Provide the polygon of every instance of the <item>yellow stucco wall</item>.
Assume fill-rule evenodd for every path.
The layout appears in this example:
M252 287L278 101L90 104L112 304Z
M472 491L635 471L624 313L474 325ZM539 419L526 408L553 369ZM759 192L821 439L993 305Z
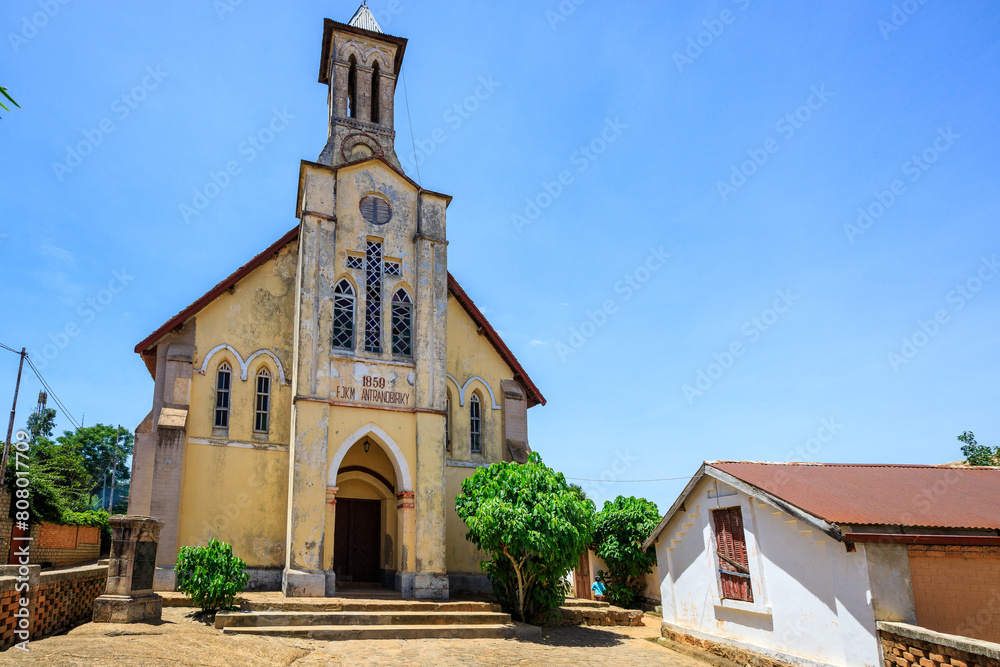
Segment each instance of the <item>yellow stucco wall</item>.
M230 350L222 350L210 357L205 375L199 374L206 356L219 345L230 345L244 361L260 350L269 350L279 358L287 378L291 368L297 243L292 243L237 284L234 290L219 297L196 315L194 373L191 384L191 402L186 427L187 438L182 485L178 546L205 544L211 536L232 544L235 552L252 567L279 567L284 563L291 387L280 382L279 368L269 356L259 356L248 365L246 382L241 379L241 361ZM213 429L217 369L224 360L232 369L230 427L225 433ZM271 415L268 434L254 434L253 425L257 373L265 366L271 375Z
M286 534L291 387L279 381L279 370L268 355L259 356L248 366L248 380L241 380L241 359L225 348L211 356L204 375L199 372L208 353L221 344L231 345L244 361L258 350L271 350L281 361L287 382L291 382L297 246L294 242L238 283L233 293L223 294L196 316L196 343L182 492L179 546L202 544L211 536L227 541L251 567L282 567ZM455 298L448 296L447 359L451 450L447 460L486 464L505 459L502 411L493 407L494 400L503 403L500 381L511 377L513 373ZM342 447L354 444L353 435L374 423L383 430L405 459L411 477L406 483L398 478L385 442L376 437L368 455L358 445L347 453L340 465L368 467L390 481L394 492L415 487L418 459L415 449L417 417L413 413L335 405L329 407L328 461L332 463ZM465 540L466 528L453 509L462 481L474 472L474 468L448 466L445 470L446 558L448 572L480 572L481 553ZM352 474L349 479L328 479L328 485L341 487L337 497L383 499L385 510L383 518L384 530L392 539L392 554L383 554L383 564L399 569L411 555L403 553L403 542L413 544L415 526L401 526L408 538L398 535L395 499L380 498L380 489ZM265 365L272 376L271 425L266 437L252 432L256 372ZM229 432L214 430L216 370L226 360L233 370ZM482 406L483 456L470 453L469 400L475 392ZM372 189L371 172L345 170L339 183L356 194L341 199L348 202ZM407 219L415 192L396 184L394 207L401 229L414 223ZM401 230L386 230L386 257L403 260L404 271L409 263L403 242L397 247L389 241ZM353 360L334 361L339 373L356 373ZM338 232L339 239L358 235L346 222ZM408 368L399 366L403 390ZM338 250L337 264L344 262L347 250ZM406 274L392 279L409 287ZM460 406L461 387L465 387L465 404ZM323 556L332 564L332 547ZM345 210L344 220L355 219ZM387 183L378 182L383 193Z

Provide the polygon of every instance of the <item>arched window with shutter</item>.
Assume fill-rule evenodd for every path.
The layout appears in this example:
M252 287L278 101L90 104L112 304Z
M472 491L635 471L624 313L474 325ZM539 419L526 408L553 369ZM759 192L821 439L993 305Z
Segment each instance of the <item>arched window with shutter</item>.
M271 392L271 374L265 367L257 374L256 385L255 416L254 431L261 434L266 434L269 429L269 416Z
M412 303L410 297L404 288L399 288L392 297L392 345L393 355L412 356Z
M220 429L228 429L229 425L232 371L228 362L223 362L218 368L217 375L215 409L214 427Z
M356 294L353 286L348 280L344 279L337 283L334 292L334 318L333 347L338 349L353 350L355 338L355 314Z

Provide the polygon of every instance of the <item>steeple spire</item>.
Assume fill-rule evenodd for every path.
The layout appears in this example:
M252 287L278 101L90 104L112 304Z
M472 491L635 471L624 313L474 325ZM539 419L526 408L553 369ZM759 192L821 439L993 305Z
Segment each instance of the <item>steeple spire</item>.
M350 26L363 29L382 34L384 33L371 11L367 6L367 0L364 0L363 2L349 22Z

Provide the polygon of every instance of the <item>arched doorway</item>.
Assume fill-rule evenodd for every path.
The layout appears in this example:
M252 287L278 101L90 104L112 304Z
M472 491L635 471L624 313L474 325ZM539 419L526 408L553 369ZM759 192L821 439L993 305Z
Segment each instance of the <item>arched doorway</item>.
M330 503L326 533L327 544L331 545L326 566L335 576L337 590L372 585L393 588L399 567L404 504L396 501L407 496L411 487L408 465L399 448L383 430L374 424L370 424L347 437L337 451L331 464L328 480L328 495Z

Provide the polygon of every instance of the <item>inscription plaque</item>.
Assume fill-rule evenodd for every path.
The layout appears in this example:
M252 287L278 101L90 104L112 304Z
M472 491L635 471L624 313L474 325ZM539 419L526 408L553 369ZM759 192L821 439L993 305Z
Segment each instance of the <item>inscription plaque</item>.
M131 586L132 591L150 590L153 586L155 570L157 547L157 542L146 541L135 544L135 556Z

